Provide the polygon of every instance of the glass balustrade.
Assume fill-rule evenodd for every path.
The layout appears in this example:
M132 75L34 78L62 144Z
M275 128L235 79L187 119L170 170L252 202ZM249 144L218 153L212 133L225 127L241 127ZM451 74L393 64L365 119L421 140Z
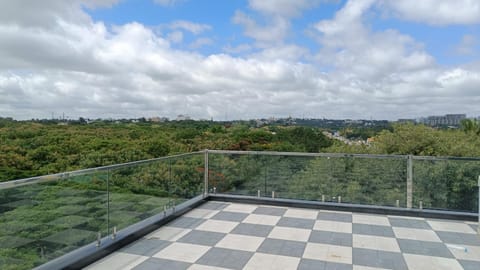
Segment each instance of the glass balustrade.
M268 197L302 200L398 207L403 208L407 207L472 212L478 212L478 193L477 180L480 174L480 158L417 157L410 156L328 154L223 151L209 150L199 152L46 176L0 183L0 269L30 269L59 257L81 247L95 242L99 237L103 237L172 208L188 200L204 194L206 186L209 193Z

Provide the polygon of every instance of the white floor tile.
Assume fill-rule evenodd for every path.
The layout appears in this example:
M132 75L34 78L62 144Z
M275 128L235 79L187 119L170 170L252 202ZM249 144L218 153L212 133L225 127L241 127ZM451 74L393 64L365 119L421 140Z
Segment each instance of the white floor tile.
M196 261L208 251L211 247L199 245L179 243L173 243L156 254L153 257L165 259L183 261L192 263Z
M318 211L310 210L297 209L293 208L294 209L289 209L285 212L284 217L300 218L309 219L316 219L318 215Z
M439 257L435 257L422 255L408 254L403 254L403 256L409 269L417 269L421 270L425 269L444 270L459 270L464 269L457 260Z
M191 231L191 229L176 228L176 227L175 227L164 226L144 237L147 238L156 238L162 240L171 241L173 242L179 239Z
M226 236L225 236L221 241L216 244L216 247L232 249L248 251L255 252L262 243L263 242L265 238L259 237L250 236L242 235L230 234Z
M325 220L317 220L315 223L313 230L329 231L334 232L352 233L352 224L350 223L333 221Z
M375 225L390 226L389 219L385 216L371 215L359 214L353 214L352 217L352 222L355 223L364 224Z
M455 222L442 221L432 220L427 220L427 221L432 228L433 229L437 231L457 232L462 233L468 233L475 234L476 232L468 225L463 223Z
M304 241L304 242L308 241L308 240L310 236L311 230L286 227L274 227L268 236L268 238L272 238L279 239L297 241Z
M243 223L247 223L265 225L270 225L272 226L277 224L280 219L280 217L279 216L263 215L253 214L248 215L243 221Z
M441 241L435 232L431 230L416 229L410 228L397 227L393 227L394 235L395 233L396 238L403 239L407 239L423 241L437 242L441 242Z
M474 246L460 245L446 244L446 245L455 257L455 258L465 260L480 261L480 246Z
M207 220L200 225L195 229L199 230L210 231L215 232L228 233L234 229L239 223L238 222L234 222L218 220Z
M260 269L265 270L275 270L279 269L286 270L293 269L291 270L297 269L298 265L300 261L300 258L291 257L285 256L275 255L260 253L255 253L252 257L248 262L243 269L246 270L256 270Z
M103 270L112 269L125 270L129 270L140 264L145 260L149 259L149 257L138 255L130 254L128 253L116 252L88 266L83 269L90 270Z
M353 247L358 248L363 248L377 250L395 252L400 252L399 246L395 238L383 237L377 236L363 235L353 234Z
M329 245L325 244L307 243L303 256L303 258L313 259L317 260L334 262L341 263L352 264L352 248L350 247Z

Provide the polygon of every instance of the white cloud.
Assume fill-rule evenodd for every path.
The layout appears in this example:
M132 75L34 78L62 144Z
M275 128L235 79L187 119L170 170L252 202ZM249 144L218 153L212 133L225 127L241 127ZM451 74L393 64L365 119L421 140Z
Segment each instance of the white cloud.
M244 34L256 41L256 46L264 48L273 45L277 45L283 43L291 31L291 19L302 14L303 11L310 9L316 6L323 1L317 0L299 0L295 1L283 0L249 0L248 2L251 10L261 15L262 23L259 23L258 20L241 11L237 11L232 19L233 23L238 24L244 27Z
M201 33L212 29L211 25L194 23L193 22L182 20L178 20L171 23L170 23L169 27L172 29L179 29L183 30L188 31L196 35L200 34Z
M467 24L480 24L480 1L476 0L405 0L399 1L383 0L379 0L381 8L385 9L394 16L398 17L399 19L408 20L436 25Z
M333 20L324 20L317 23L315 27L320 34L319 41L322 47L317 56L318 61L326 65L330 65L343 72L348 71L355 77L366 79L379 79L392 74L406 72L412 72L420 69L431 68L434 64L434 58L425 52L422 45L409 36L402 34L395 30L389 29L382 31L374 32L365 25L363 17L366 12L370 9L375 2L374 0L351 0L340 10L336 14Z
M264 14L280 16L289 18L298 16L305 10L313 7L319 4L320 1L316 0L298 0L294 1L288 0L249 0L249 5L251 9L264 13Z
M283 42L288 33L290 29L290 23L288 20L281 17L273 17L267 25L260 25L253 19L246 14L238 10L233 18L233 23L241 25L244 27L244 34L256 40L258 46L262 47L266 47L272 44L279 43Z
M173 32L172 32L167 35L167 39L173 43L181 43L183 40L183 32L179 31L175 31Z
M409 117L451 112L479 113L480 63L472 63L468 66L440 67L422 45L411 37L393 29L374 31L363 21L375 4L372 0L350 1L332 19L319 21L314 26L320 45L313 58L301 45L280 43L289 30L263 40L271 43L260 50L247 44L224 49L225 53L208 55L174 49L170 43L181 40L177 34L164 36L139 23L129 23L108 28L101 22L93 21L81 8L81 4L64 4L69 2L51 0L52 8L45 7L34 20L43 24L36 25L26 14L34 14L27 4L17 18L0 16L0 115L21 118L50 117L52 112L58 114L64 112L71 117L138 117L155 115L173 117L179 114L188 114L196 118L224 119L227 113L229 119L277 116L294 116L344 118L384 118ZM245 23L264 28L244 14ZM229 55L231 48L244 53L241 57ZM0 12L11 3L1 2ZM67 14L79 14L71 21ZM283 16L294 16L278 11ZM278 15L269 15L273 21ZM256 37L254 26L250 31Z
M308 49L295 45L281 45L279 46L274 46L264 49L258 53L250 55L250 57L257 59L261 59L267 61L274 61L280 59L290 62L295 62L300 59L304 59L310 56L310 53Z

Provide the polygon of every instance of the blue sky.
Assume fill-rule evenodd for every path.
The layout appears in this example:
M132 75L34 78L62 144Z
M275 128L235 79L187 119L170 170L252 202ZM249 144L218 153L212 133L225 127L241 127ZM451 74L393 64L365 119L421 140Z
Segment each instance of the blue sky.
M243 0L49 0L41 1L17 0L0 2L0 115L19 119L44 118L64 113L71 118L85 117L119 118L165 116L174 119L177 115L186 114L196 119L245 119L271 117L315 117L363 119L386 119L409 118L452 113L465 113L471 117L480 116L480 42L480 2L476 0Z
M215 43L194 50L206 55L224 52L225 46L232 46L252 42L251 38L245 37L242 33L242 27L231 20L237 10L243 11L261 21L266 20L251 10L247 0L228 0L178 1L177 3L168 5L160 5L151 0L124 0L110 8L85 9L94 20L102 21L109 25L120 25L135 21L154 28L158 26L166 25L175 20L182 20L209 25L213 28L202 35L213 39ZM432 25L402 20L400 18L379 16L380 10L371 10L373 14L364 19L373 30L383 31L389 29L393 29L410 36L424 45L426 50L442 65L455 65L465 63L474 60L470 55L466 56L456 52L456 48L462 41L464 35L480 36L480 28L476 25ZM313 52L318 49L320 45L306 33L313 24L324 19L331 19L339 9L343 7L347 1L331 1L306 11L302 15L292 19L292 30L286 42L302 45ZM194 41L195 35L185 35L185 43ZM190 49L184 44L175 44L178 49ZM480 43L477 43L474 49L478 51L480 47ZM168 33L164 29L162 33Z

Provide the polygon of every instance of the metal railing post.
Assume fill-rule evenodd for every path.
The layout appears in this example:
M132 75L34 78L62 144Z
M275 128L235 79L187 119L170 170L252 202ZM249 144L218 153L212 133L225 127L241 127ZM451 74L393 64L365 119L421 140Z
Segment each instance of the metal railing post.
M205 198L208 194L208 190L209 166L209 160L208 149L206 149L204 153L204 196Z
M407 208L412 208L413 200L413 157L412 155L408 155L407 162L407 175L406 192Z
M478 211L479 216L478 219L478 225L477 232L480 236L480 175L478 178L478 190L479 188L478 197L478 203L479 201L478 208L479 208Z

